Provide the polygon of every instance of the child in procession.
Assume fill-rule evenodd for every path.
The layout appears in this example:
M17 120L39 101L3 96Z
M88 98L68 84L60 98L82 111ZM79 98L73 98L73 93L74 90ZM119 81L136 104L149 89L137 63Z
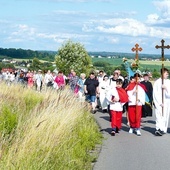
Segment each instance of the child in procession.
M117 79L116 82L116 87L111 89L110 90L106 97L108 101L110 104L111 120L111 125L112 129L111 133L112 137L113 135L114 137L117 132L118 134L121 128L122 121L123 105L128 101L128 97L126 92L122 87L123 82L122 79Z
M130 125L129 133L131 134L135 131L137 135L137 136L141 136L140 127L141 120L142 114L142 105L146 104L145 103L145 91L146 89L144 85L140 83L140 77L141 77L139 73L135 73L134 77L135 79L135 81L133 81L129 84L127 88L126 88L129 99L128 104L128 114Z

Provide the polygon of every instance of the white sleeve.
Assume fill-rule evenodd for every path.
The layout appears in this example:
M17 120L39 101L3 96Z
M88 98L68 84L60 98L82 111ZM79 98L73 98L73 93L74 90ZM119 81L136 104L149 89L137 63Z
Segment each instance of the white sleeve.
M159 105L162 104L162 96L161 98L162 94L161 85L160 80L159 80L155 81L155 82L153 86L153 100L155 105Z

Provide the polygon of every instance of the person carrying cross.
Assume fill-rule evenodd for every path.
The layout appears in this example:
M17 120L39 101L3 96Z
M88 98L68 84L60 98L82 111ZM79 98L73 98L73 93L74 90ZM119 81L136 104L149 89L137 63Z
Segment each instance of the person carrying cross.
M135 73L134 77L135 79L135 81L130 83L126 89L129 98L128 105L128 114L130 126L129 133L132 134L134 132L136 132L137 136L141 136L140 127L141 120L142 114L142 105L146 104L145 103L145 86L140 83L140 79L141 75L139 73Z
M168 124L170 112L170 80L168 78L169 74L169 70L167 68L163 68L162 70L161 68L161 74L162 76L158 79L155 82L153 86L153 101L155 110L156 120L156 128L155 135L157 136L161 136L166 133L167 133ZM162 104L162 99L161 97L162 93L162 89L164 91L163 96L164 101ZM164 80L164 84L162 84L162 77ZM163 109L163 114L162 112Z

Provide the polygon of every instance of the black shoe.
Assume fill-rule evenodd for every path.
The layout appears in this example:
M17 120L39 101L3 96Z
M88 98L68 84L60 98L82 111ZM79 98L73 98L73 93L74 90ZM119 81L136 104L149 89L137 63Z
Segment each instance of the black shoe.
M161 132L163 135L167 133L163 131L162 131Z
M98 111L95 110L93 110L92 113L94 114Z
M160 130L156 130L155 133L156 136L162 136L163 134L163 132L159 129Z
M107 113L107 109L103 109L102 111L103 113Z
M116 133L119 133L119 129L117 127L116 129Z
M115 136L115 131L112 130L111 133L112 136Z
M98 105L95 107L99 109L101 107Z

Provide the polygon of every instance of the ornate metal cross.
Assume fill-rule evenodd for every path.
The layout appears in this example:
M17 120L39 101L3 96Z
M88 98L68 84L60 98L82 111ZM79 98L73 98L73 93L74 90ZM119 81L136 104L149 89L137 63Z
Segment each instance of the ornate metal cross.
M161 43L163 44L160 46L156 45L155 47L156 49L161 48L162 52L161 51L162 55L162 61L164 61L164 50L165 48L169 49L170 47L170 45L165 46L164 43L165 42L162 38Z
M163 77L164 71L164 50L165 48L169 49L170 47L170 45L165 46L164 43L165 42L162 38L161 43L163 44L160 46L156 45L155 47L156 49L161 48L161 50L162 58L161 56L162 62L162 75L161 73L162 81L162 86L164 83L164 75ZM162 104L164 104L164 91L162 88ZM162 117L163 115L164 110L162 106Z
M133 52L136 51L136 54L135 59L138 60L138 51L142 51L143 49L141 47L140 48L138 44L136 44L134 45L136 46L131 49Z

